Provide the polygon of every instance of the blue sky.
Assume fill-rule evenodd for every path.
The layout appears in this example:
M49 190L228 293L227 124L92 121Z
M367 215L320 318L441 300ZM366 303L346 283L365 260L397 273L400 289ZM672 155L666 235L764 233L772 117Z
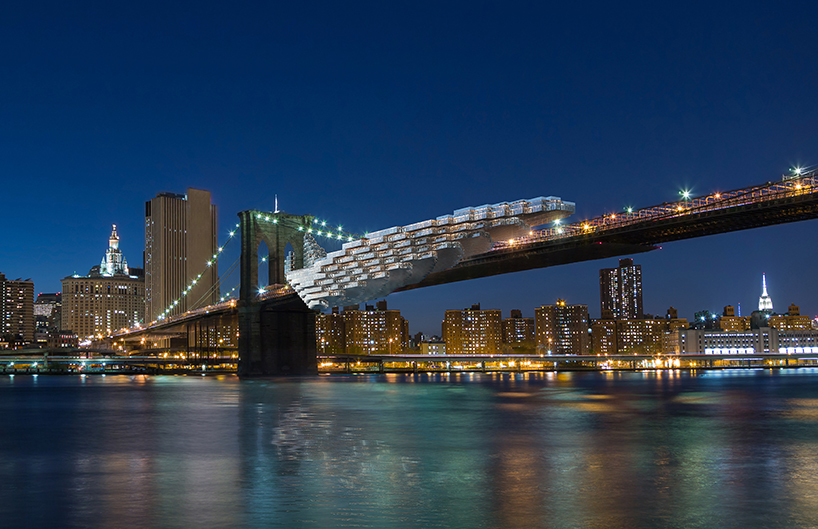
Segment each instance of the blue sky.
M58 291L61 277L87 270L102 258L111 224L117 224L128 263L139 266L144 245L144 202L162 191L183 192L188 186L210 190L219 209L221 241L242 209L272 209L276 193L285 212L314 214L353 231L365 232L439 216L461 207L551 194L577 203L575 219L674 200L683 187L699 195L778 179L791 165L816 163L818 70L812 26L818 7L811 3L665 3L425 2L281 3L45 3L4 6L0 18L0 171L3 193L0 271L11 277L33 278L36 292ZM757 302L763 271L778 311L794 301L808 314L817 315L815 220L667 244L662 250L633 257L643 267L645 310L662 314L672 304L687 318L695 311L740 303L748 313ZM559 297L588 305L592 316L599 315L598 268L617 265L615 259L526 272L392 295L387 301L409 318L411 331L438 332L444 310L479 303L488 308L532 310ZM228 250L222 271L238 256Z

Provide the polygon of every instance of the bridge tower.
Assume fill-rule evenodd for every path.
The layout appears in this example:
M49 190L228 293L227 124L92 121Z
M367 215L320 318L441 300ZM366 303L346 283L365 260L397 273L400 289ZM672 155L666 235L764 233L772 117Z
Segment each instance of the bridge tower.
M239 212L241 235L241 254L240 263L241 281L238 307L239 317L239 375L244 377L253 376L304 375L317 374L315 326L315 315L297 295L259 301L258 248L263 240L269 250L269 284L286 284L284 269L287 243L292 246L294 254L294 268L303 267L304 233L314 220L310 215L292 215L281 212L270 213L252 210Z

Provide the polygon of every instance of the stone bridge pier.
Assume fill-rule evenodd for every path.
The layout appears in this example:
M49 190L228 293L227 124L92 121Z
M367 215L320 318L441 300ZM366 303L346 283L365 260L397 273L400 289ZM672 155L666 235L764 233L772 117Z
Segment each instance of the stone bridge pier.
M239 213L241 233L241 253L240 264L241 280L238 307L239 331L239 364L238 373L240 377L310 375L317 374L315 315L296 294L259 301L258 248L263 241L269 249L269 284L285 284L284 268L287 243L292 247L294 254L294 268L302 268L304 256L304 233L314 220L310 215L297 216L279 212L273 213L248 210Z

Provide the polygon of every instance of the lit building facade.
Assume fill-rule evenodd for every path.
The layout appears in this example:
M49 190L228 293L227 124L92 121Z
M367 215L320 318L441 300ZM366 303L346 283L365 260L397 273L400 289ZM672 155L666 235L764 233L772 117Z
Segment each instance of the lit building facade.
M185 195L161 193L146 203L145 215L145 314L148 321L154 321L162 316L168 317L217 302L219 298L217 265L214 256L217 252L217 209L211 202L211 192L190 188ZM186 296L182 295L186 288L192 284L193 280L197 280Z
M364 310L344 310L342 314L344 322L346 353L351 354L373 354L377 353L394 354L401 353L408 344L408 325L398 310L389 310L385 301L379 301L376 306L366 305Z
M35 331L35 341L41 344L53 344L57 339L57 334L61 327L61 308L62 298L61 293L40 293L34 303Z
M720 330L733 332L736 331L744 331L750 329L750 318L746 317L736 316L735 309L734 307L729 305L724 307L723 313L721 317L718 321L718 326Z
M0 273L0 318L0 340L7 344L12 343L16 346L33 343L35 330L34 305L34 287L32 281L19 279L15 280L6 279L5 275Z
M649 318L618 320L610 319L593 321L591 326L593 354L653 354L670 351L675 352L679 349L676 329L686 329L688 325L687 320L678 318L676 310L672 307L668 310L666 318Z
M808 330L812 328L812 320L807 315L800 315L800 307L796 305L791 304L786 315L771 315L768 320L770 326L782 331Z
M471 308L462 310L447 310L442 325L442 336L445 343L446 354L452 355L473 354L500 354L502 344L502 332L501 311L496 309L481 310L479 304L475 304Z
M338 308L334 307L331 313L327 314L320 314L316 315L316 349L318 354L323 355L345 354L346 350L346 335L344 318L339 312Z
M584 355L589 353L589 332L590 323L588 314L587 305L567 305L565 301L560 299L553 305L545 305L535 309L535 325L537 348L547 354L561 355L568 354Z
M515 309L511 310L510 317L502 321L503 343L513 348L526 347L534 348L535 344L535 325L534 318L523 318L520 310Z
M408 329L408 322L401 316L400 311L387 309L386 301L379 301L376 306L366 305L363 311L356 305L348 306L340 313L336 307L330 314L319 314L316 318L316 345L318 354L398 354L408 347L409 336Z
M764 327L742 331L726 331L703 329L678 329L680 347L678 351L682 354L742 354L779 352L779 334L777 330L769 327Z
M632 259L620 259L618 268L600 269L600 291L601 313L602 319L637 319L643 317L642 289L642 280L641 265L634 265Z
M73 275L62 279L62 311L61 324L62 330L71 331L83 341L93 337L105 336L118 329L131 327L144 322L145 306L144 302L145 288L141 269L129 269L119 247L119 238L114 225L109 241L109 247L100 265L94 266L86 276Z

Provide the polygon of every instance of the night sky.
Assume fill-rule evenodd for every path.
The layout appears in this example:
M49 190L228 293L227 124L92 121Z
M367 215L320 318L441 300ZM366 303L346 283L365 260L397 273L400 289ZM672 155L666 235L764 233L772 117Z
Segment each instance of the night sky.
M463 207L553 194L578 204L574 220L678 199L679 189L687 188L697 195L776 180L792 166L818 164L818 41L815 36L816 3L746 2L711 3L477 2L198 3L14 3L0 8L0 170L2 178L0 271L10 278L33 278L36 292L58 292L61 278L76 272L84 274L103 257L112 223L117 225L128 264L141 267L144 244L144 202L164 190L183 194L188 186L210 190L219 209L219 238L222 242L242 209L273 209L276 193L282 211L312 215L360 233L432 218ZM777 312L794 302L810 315L818 315L816 220L666 244L662 250L633 256L643 270L645 312L662 314L673 304L683 317L740 303L746 315L757 305L763 271ZM558 298L588 305L592 317L599 317L598 268L616 266L612 259L519 273L390 295L387 302L409 319L411 332L439 333L444 310L480 302L484 308L521 309L525 316ZM238 256L238 244L231 243L219 268L224 272ZM236 274L225 280L228 289L239 282Z

